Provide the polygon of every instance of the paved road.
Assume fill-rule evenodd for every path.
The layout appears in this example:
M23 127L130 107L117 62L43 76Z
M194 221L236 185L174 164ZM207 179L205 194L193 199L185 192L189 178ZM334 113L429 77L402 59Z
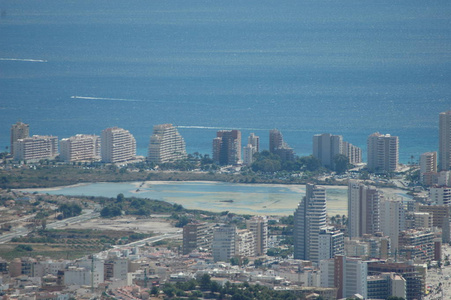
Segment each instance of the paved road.
M46 227L49 229L55 229L63 227L73 224L85 221L91 219L100 217L100 213L93 210L84 210L83 214L78 216L50 223L48 223ZM17 227L12 229L9 233L1 235L0 238L0 244L8 243L13 238L27 235L31 230L24 227Z
M442 264L442 268L440 269L431 268L427 273L427 280L426 278L427 287L430 287L431 292L425 297L425 300L440 300L451 299L451 265L447 266L444 266L444 259L446 255L450 255L451 260L451 247L446 244L442 246L442 258L443 256Z

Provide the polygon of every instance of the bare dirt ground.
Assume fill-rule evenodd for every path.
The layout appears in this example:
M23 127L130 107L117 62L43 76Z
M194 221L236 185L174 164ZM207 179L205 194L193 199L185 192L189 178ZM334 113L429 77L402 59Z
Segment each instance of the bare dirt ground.
M101 218L93 219L80 223L70 225L64 228L87 229L110 230L120 230L118 231L130 230L134 231L138 233L150 233L161 234L175 232L180 229L174 227L167 219L170 215L153 215L147 219L138 219L134 216L124 216L112 219L105 219Z

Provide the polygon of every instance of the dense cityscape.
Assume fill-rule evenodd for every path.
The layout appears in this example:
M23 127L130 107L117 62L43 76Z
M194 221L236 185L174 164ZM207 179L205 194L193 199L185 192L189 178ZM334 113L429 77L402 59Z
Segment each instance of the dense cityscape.
M252 133L243 147L240 130L220 130L212 141L212 155L187 154L183 138L172 124L155 125L150 139L147 158L136 156L136 140L129 131L116 127L104 129L100 136L80 134L60 140L52 135L30 135L30 125L21 122L11 125L11 144L8 152L2 153L1 179L2 229L0 256L1 290L4 299L326 299L449 299L450 254L451 156L451 111L439 113L439 149L422 154L418 164L400 165L398 161L399 146L398 137L379 133L370 134L367 141L367 163L362 163L362 149L344 141L342 136L326 133L313 136L312 156L298 158L279 130L269 131L269 150L262 150L257 136ZM187 181L191 172L215 175L226 173L233 177L245 173L262 179L289 173L283 182L293 184L292 178L303 178L306 192L292 216L242 215L225 212L219 213L186 209L180 205L138 197L127 198L121 193L115 198L58 196L9 188L17 180L7 177L15 171L40 173L54 168L61 173L66 168L81 169L90 173L95 167L126 174L141 173L144 179L137 182L137 191L146 186L149 174L177 171L188 174ZM327 215L327 191L321 184L347 185L347 215ZM385 191L387 187L407 191L409 198ZM189 170L181 170L182 162L198 162ZM47 246L64 249L55 258ZM232 206L235 200L225 200ZM47 251L35 250L45 246Z

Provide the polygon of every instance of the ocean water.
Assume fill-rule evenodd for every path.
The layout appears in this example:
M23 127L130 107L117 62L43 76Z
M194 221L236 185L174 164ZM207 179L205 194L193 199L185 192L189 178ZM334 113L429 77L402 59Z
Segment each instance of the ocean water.
M0 5L0 151L9 145L9 126L19 120L30 124L31 134L52 134L64 139L78 133L98 134L107 127L116 126L130 130L137 140L138 154L145 155L153 124L174 123L186 140L188 152L211 153L211 143L217 129L242 129L243 145L249 133L254 132L261 137L261 148L268 148L268 130L278 128L299 156L312 153L312 134L328 132L343 135L344 139L366 150L366 137L375 131L400 136L400 160L404 163L424 152L438 150L438 113L451 108L451 1L368 1L346 0L228 1L134 1L103 0L95 1L61 1L1 0Z

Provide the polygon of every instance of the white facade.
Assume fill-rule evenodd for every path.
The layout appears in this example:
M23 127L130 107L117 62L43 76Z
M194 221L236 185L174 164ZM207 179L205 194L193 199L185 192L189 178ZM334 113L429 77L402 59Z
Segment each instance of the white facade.
M60 155L63 160L67 162L80 161L87 161L96 160L100 159L100 137L96 135L90 135L78 134L69 138L62 139L60 142Z
M442 171L438 173L437 185L440 186L446 186L451 187L451 171Z
M326 191L324 187L318 187L312 184L306 184L306 195L298 206L294 214L294 258L297 259L310 260L315 262L319 262L319 236L320 230L326 226Z
M334 135L327 133L322 134L314 135L313 140L313 156L317 158L321 161L322 165L328 167L333 167L333 162L334 156L339 154L343 154L343 140L342 136L338 135Z
M259 152L260 149L259 144L259 136L257 136L253 133L252 132L248 138L248 144L252 145L256 150L256 152Z
M374 234L380 231L380 203L383 199L383 194L378 190L375 187L367 186L360 182L355 180L350 180L348 186L348 231L351 238L363 236L365 234Z
M215 262L219 261L228 262L235 254L236 227L232 225L219 225L214 227L213 232L213 237L212 248L213 258Z
M12 125L11 127L10 134L10 152L14 157L14 144L17 140L22 139L29 137L29 124L26 124L21 122L17 122L17 123Z
M14 160L31 160L48 159L52 159L56 157L58 153L58 137L54 136L44 136L34 135L34 136L22 139L19 139L14 142Z
M148 151L148 160L152 162L158 163L162 163L184 159L187 157L185 142L183 138L179 133L177 129L171 124L163 124L161 125L155 125L153 129L153 133L150 140Z
M367 168L371 171L378 171L380 172L385 171L389 172L396 171L398 166L399 148L398 136L392 136L389 134L383 135L379 133L374 133L368 137L367 146L368 161Z
M398 249L399 233L400 231L404 231L406 229L405 220L405 216L406 212L402 200L398 199L387 199L381 202L381 230L383 234L390 237L391 247L393 253Z
M439 166L441 171L446 171L451 169L451 110L449 111L443 112L439 114Z
M241 230L237 231L235 243L235 255L243 257L251 257L255 256L256 243L254 234L250 231L246 229L245 230Z
M343 233L339 231L334 231L326 228L320 230L319 236L318 240L319 248L318 260L323 260L332 258L338 255L344 255L344 237Z
M113 128L108 128L102 131L101 138L101 158L103 162L109 163L124 162L128 160L134 159L136 155L136 143L135 139L131 133L127 130L121 128L115 127L111 127Z
M362 163L362 149L349 143L345 141L343 141L342 146L343 150L343 154L347 156L349 160L349 163L354 165Z
M427 152L420 155L420 174L422 175L425 173L437 172L437 152Z
M321 286L330 288L337 287L338 289L338 298L346 298L351 297L356 294L360 294L365 298L367 298L367 280L368 270L367 263L357 258L351 258L344 256L337 256L336 258L327 260L320 261L321 279Z
M253 163L254 159L253 158L254 154L257 152L257 148L250 144L246 145L248 146L243 147L243 164L249 166Z
M437 205L447 205L451 204L451 187L441 186L443 187L434 186L436 187L431 187L429 191L429 197L431 202Z

